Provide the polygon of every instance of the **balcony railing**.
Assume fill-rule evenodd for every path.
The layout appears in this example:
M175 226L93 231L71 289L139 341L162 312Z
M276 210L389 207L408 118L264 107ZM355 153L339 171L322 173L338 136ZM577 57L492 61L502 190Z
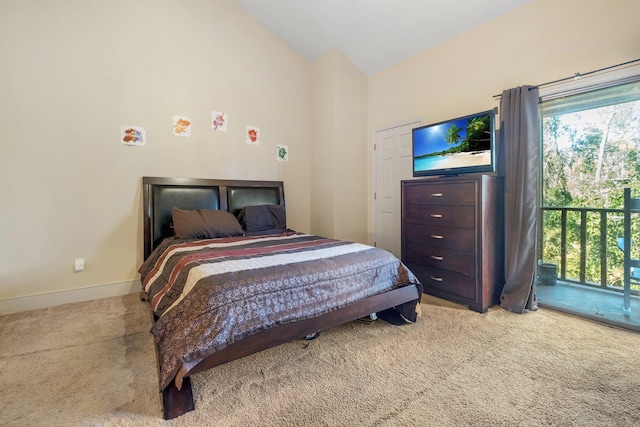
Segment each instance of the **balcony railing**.
M624 268L624 255L618 243L624 232L624 209L614 209L559 207L545 207L539 208L539 216L537 260L557 264L558 279L566 282L618 292L623 292ZM640 295L640 286L634 284L631 291L634 295ZM637 235L640 221L636 221L631 230Z

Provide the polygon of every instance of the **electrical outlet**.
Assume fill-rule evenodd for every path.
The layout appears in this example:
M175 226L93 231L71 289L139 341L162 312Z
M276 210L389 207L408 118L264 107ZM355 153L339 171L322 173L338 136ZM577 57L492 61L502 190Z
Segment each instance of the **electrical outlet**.
M76 272L83 271L85 266L85 262L84 258L76 258L74 264L74 271Z

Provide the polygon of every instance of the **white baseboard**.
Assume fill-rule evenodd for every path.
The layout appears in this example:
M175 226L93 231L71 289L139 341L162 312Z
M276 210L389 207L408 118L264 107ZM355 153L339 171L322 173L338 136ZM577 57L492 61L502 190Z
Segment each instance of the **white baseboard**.
M12 298L0 299L0 314L6 314L51 307L68 303L87 301L95 299L102 298L125 295L131 293L142 291L140 280L133 280L121 282L90 286L82 288L73 289L49 292L40 294L17 297Z

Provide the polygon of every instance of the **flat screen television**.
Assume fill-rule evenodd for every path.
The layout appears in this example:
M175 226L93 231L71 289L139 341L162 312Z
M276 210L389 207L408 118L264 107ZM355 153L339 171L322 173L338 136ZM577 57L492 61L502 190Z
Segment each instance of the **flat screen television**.
M495 114L494 110L490 110L446 121L423 126L412 129L413 167L413 176L418 177L439 175L443 176L470 173L495 172L495 130L494 126Z

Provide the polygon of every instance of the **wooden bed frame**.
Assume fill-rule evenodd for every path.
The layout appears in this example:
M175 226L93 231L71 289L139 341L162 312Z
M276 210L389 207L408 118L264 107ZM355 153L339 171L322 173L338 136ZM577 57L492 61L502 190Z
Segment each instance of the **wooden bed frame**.
M208 179L143 177L144 259L148 257L156 246L165 238L174 234L171 228L171 211L174 206L184 209L221 209L236 214L245 206L267 204L276 204L285 205L283 181L216 180ZM417 286L412 285L391 290L365 299L317 317L274 327L247 337L213 354L188 371L184 378L181 390L178 390L173 381L162 391L164 419L171 419L195 409L189 376L196 373L293 340L302 338L333 327L406 303L419 300L420 292Z

